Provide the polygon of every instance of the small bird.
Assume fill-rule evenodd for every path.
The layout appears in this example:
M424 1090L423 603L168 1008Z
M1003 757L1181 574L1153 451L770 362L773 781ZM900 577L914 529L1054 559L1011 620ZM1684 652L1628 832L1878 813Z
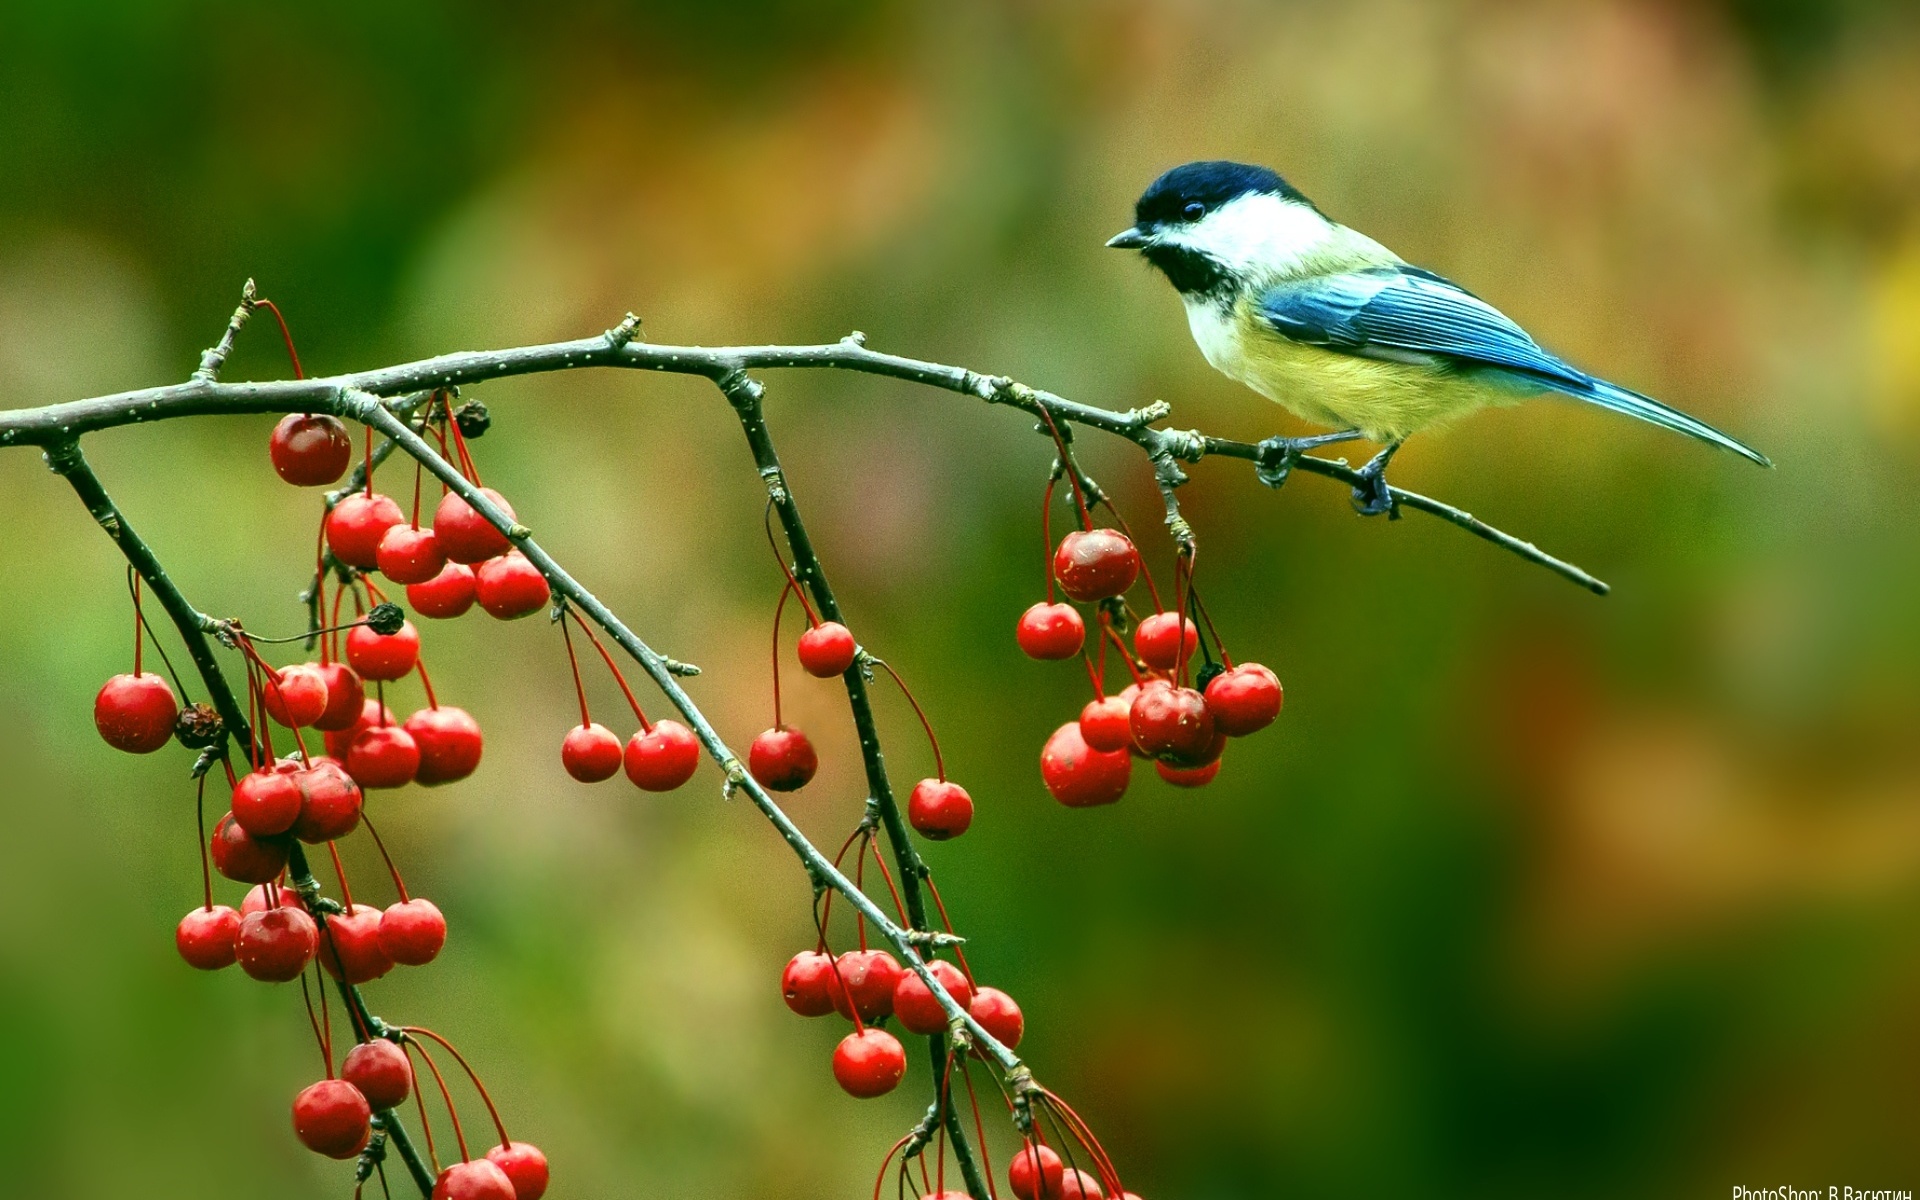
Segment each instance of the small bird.
M1363 514L1395 513L1384 472L1395 451L1413 433L1490 405L1510 405L1548 392L1561 394L1693 436L1770 467L1768 457L1683 412L1579 370L1545 350L1507 316L1441 275L1410 265L1376 241L1325 216L1311 201L1269 168L1226 161L1201 161L1174 168L1153 181L1136 203L1135 225L1107 241L1108 247L1137 250L1166 276L1183 300L1194 339L1209 364L1301 417L1337 431L1306 438L1273 437L1260 444L1262 477L1278 483L1302 450L1363 437L1385 447L1362 468L1353 503Z

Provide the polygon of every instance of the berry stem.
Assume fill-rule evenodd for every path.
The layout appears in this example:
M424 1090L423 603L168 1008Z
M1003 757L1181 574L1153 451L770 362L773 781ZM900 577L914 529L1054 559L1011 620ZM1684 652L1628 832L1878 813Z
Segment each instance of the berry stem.
M414 1065L411 1052L418 1047L413 1039L402 1037L397 1040L407 1055L410 1078L410 1090L415 1098L434 1176L439 1176L441 1170L424 1095L418 1080L417 1069Z
M569 606L562 610L574 620L576 624L586 635L612 674L640 724L642 732L651 732L652 727L622 673L605 647L591 629Z
M922 725L931 746L936 763L936 776L942 782L946 781L942 754L931 724L925 713L897 671L883 659L869 658L873 662L878 663L894 681L909 703Z
M410 899L407 889L394 861L387 850L381 837L363 807L360 819L370 833L383 860L388 869L402 903Z
M297 354L293 337L288 324L277 305L269 299L256 298L251 302L253 307L266 309L273 315L280 329L296 380L305 378L304 372Z
M1213 645L1225 667L1232 669L1234 664L1196 586L1190 578L1188 588L1190 602L1199 615L1212 639Z
M430 1029L417 1026L402 1026L401 1031L409 1035L424 1035L445 1048L455 1059L466 1073L482 1100L494 1123L503 1147L511 1147L511 1142L500 1116L487 1090L477 1074L468 1062L448 1040Z
M1049 605L1056 602L1056 584L1052 563L1054 548L1050 533L1050 517L1055 488L1060 474L1051 472L1044 490L1041 514L1041 528L1043 544L1042 558L1046 600Z
M196 819L198 834L198 841L203 877L204 909L211 911L213 907L213 902L207 837L204 820L205 773L197 779L196 810Z
M568 622L563 618L559 623L562 631L580 711L580 725L584 728L591 724L590 714L576 655L570 636Z
M470 1157L461 1122L444 1079L433 1060L425 1045L409 1035L406 1041L417 1049L436 1081L456 1136L456 1141L462 1161L468 1161Z
M773 531L772 520L774 512L774 502L770 496L764 512L763 523L769 547L787 580L787 585L799 599L806 614L810 627L817 627L820 623L819 618L792 570L780 551Z
M1093 527L1090 514L1077 469L1067 448L1065 440L1049 408L1041 405L1040 412L1055 446L1058 457L1058 469L1066 472L1081 520L1082 530L1089 530Z
M869 838L867 842L867 846L895 903L896 912L905 920L905 909L898 889L880 851L877 840Z
M351 914L354 907L352 896L335 840L328 840L327 845L342 893L342 901L347 912Z
M422 657L416 656L415 668L421 679L426 697L430 708L436 710L438 709L437 699Z
M798 589L793 577L789 574L777 602L772 627L771 659L772 675L772 693L774 713L774 728L783 729L780 677L780 632L781 620L787 598Z

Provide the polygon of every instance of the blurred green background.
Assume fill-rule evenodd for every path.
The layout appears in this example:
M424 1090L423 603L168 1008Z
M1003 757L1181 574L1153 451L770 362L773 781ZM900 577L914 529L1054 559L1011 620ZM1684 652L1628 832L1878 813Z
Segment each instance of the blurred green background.
M0 403L25 406L186 377L252 275L287 310L310 371L593 333L633 308L660 342L820 341L862 328L877 347L993 370L1114 408L1167 398L1178 424L1253 439L1286 427L1276 411L1207 370L1163 281L1101 246L1152 174L1193 157L1236 156L1275 165L1331 213L1488 296L1573 360L1695 412L1775 456L1771 474L1666 433L1552 402L1483 416L1408 448L1396 476L1566 555L1616 584L1601 601L1429 519L1364 523L1323 479L1263 490L1241 463L1204 463L1183 496L1202 537L1202 582L1233 650L1277 667L1291 699L1274 730L1235 746L1215 787L1180 793L1145 775L1113 809L1065 811L1038 787L1037 747L1085 698L1077 669L1023 660L1010 628L1040 587L1035 514L1049 449L1009 412L880 380L771 376L773 430L857 633L913 681L981 815L966 838L927 850L983 974L1024 1002L1038 1073L1081 1106L1144 1197L1711 1196L1741 1185L1920 1187L1914 1082L1920 1078L1920 527L1920 19L1893 0L978 3L404 4L147 3L6 5L0 24ZM573 701L557 633L476 615L425 630L441 693L485 723L487 761L470 782L378 798L409 880L450 915L448 953L368 988L378 1012L438 1027L472 1053L517 1131L550 1153L558 1196L856 1196L929 1094L923 1059L887 1101L852 1102L830 1080L833 1022L802 1022L778 1002L777 971L810 938L805 877L752 809L719 801L713 770L669 797L571 783L556 762ZM0 1192L29 1197L347 1195L348 1170L297 1147L286 1106L318 1067L295 992L184 968L169 935L200 886L184 755L117 756L89 728L91 694L129 658L121 560L32 451L0 452L0 794ZM601 372L476 387L497 417L478 460L550 547L658 646L707 668L692 690L739 742L769 722L764 630L778 580L758 531L762 495L730 411L699 382ZM201 608L293 631L318 503L274 478L257 419L180 421L88 439L105 481ZM856 820L863 793L838 689L800 679L790 701L826 762L792 810L824 842ZM1166 570L1149 475L1130 448L1089 436L1084 449ZM896 779L930 770L907 708L881 690ZM284 375L276 337L256 324L227 377ZM385 903L369 847L352 841L349 867ZM595 677L598 712L619 727L617 693Z

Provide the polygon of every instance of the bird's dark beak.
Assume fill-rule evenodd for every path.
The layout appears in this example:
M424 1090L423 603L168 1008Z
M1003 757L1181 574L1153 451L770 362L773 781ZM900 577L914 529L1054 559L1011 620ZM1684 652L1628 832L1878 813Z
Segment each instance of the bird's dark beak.
M1140 249L1146 246L1149 240L1148 235L1137 227L1126 230L1109 239L1105 244L1108 248L1123 249Z

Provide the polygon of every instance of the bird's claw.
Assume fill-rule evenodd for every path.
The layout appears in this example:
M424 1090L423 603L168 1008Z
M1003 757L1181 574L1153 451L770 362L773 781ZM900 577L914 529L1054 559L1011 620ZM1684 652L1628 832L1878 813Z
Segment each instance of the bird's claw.
M1257 444L1255 462L1256 476L1266 486L1277 488L1284 484L1301 456L1307 451L1325 445L1357 439L1361 434L1351 430L1303 437L1272 436Z
M1391 488L1385 478L1385 469L1398 445L1394 442L1367 463L1357 472L1361 480L1351 490L1351 502L1356 512L1369 517L1385 514L1392 520L1400 519L1399 506Z

